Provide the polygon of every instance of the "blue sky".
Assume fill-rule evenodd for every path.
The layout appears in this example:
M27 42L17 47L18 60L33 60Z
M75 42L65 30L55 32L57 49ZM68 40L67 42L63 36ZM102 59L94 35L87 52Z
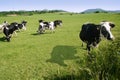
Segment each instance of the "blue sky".
M21 10L41 10L46 9L50 10L59 9L68 11L73 12L81 12L87 9L92 9L99 8L107 10L120 10L120 0L0 0L0 11L3 11L18 10L16 11Z

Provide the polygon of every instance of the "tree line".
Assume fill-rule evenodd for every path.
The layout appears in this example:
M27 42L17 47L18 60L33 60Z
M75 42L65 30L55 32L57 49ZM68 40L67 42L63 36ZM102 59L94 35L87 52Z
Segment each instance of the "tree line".
M4 11L0 12L0 16L4 16L13 15L21 15L30 16L34 14L40 14L47 13L51 13L62 12L66 12L68 11L60 10L51 10L43 9L45 10L41 10L27 11L22 10L18 11Z

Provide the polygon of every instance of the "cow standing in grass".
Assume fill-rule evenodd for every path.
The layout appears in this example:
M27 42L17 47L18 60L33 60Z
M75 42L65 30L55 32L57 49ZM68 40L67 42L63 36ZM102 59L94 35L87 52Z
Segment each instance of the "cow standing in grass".
M62 26L62 20L57 20L49 22L49 29L52 31L50 32L55 32L55 28L58 26Z
M19 32L20 30L21 29L26 30L26 25L27 21L22 21L21 24L18 24Z
M48 29L52 31L53 33L54 29L54 22L44 22L44 20L39 20L39 26L37 32L41 34L42 33L44 33L46 29Z
M101 40L101 36L103 36L108 40L113 40L114 38L113 33L112 35L111 28L113 28L115 25L113 23L106 21L105 21L101 22L101 23L97 25L92 23L83 24L82 27L82 28L79 35L80 39L87 44L87 48L89 52L90 51L90 47L92 46L96 47L98 45Z
M49 22L49 29L50 29L52 33L56 31L55 30L54 22Z
M18 23L15 22L11 23L11 24L6 26L5 28L4 26L3 32L5 35L6 36L5 39L9 42L12 35L17 29L18 31Z
M62 26L62 20L57 20L49 22L44 22L44 20L39 20L39 27L37 31L39 33L44 33L46 29L48 29L52 31L50 32L55 32L55 28L58 26Z
M39 20L39 26L37 32L40 33L40 34L45 32L45 28L46 24L45 25L43 20Z

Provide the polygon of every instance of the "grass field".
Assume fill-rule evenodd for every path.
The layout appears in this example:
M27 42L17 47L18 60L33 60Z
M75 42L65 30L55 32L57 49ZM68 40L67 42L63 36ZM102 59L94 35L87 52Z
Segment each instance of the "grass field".
M18 32L18 34L16 37L15 35L11 38L11 42L7 42L2 39L4 35L3 33L0 33L0 80L53 80L55 75L56 76L65 75L75 74L79 74L79 68L84 64L76 63L79 61L84 61L84 57L86 56L87 52L85 49L85 46L81 48L81 41L79 38L79 34L81 27L82 24L88 22L92 22L97 24L104 20L111 21L115 23L116 27L112 29L112 31L115 37L118 38L120 34L120 14L105 13L93 14L74 14L72 15L64 13L63 14L57 13L47 13L45 14L36 14L32 16L16 16L0 17L0 23L1 23L6 20L10 23L13 22L19 22L19 24L22 20L26 20L28 22L27 25L27 30L25 31ZM58 19L62 20L63 22L63 26L55 29L55 33L51 33L48 29L44 34L37 35L36 32L38 28L39 23L37 21L41 19L48 21L52 21ZM105 46L105 44L109 41L103 40L100 44L99 48L100 47ZM53 79L50 78L53 77Z

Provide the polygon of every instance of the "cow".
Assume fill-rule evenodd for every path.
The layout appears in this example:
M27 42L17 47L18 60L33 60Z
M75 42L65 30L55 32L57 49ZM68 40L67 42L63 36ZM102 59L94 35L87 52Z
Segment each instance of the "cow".
M44 24L44 20L39 20L39 26L37 32L40 33L40 34L45 32L45 28L46 24Z
M62 26L62 20L57 20L49 22L49 29L52 31L50 32L55 32L55 28L58 26Z
M49 29L49 22L43 22L45 28L48 29Z
M0 25L0 30L4 30L2 29L7 26L8 25L9 25L7 21L4 21L3 24Z
M54 22L49 22L49 29L52 31L50 32L55 32L55 29Z
M45 28L49 28L49 22L43 20L39 20L39 23L43 23Z
M62 26L62 20L55 20L54 22L54 26L57 27L58 26Z
M101 38L102 36L106 38L108 40L114 40L115 39L111 31L111 28L115 27L115 24L111 22L106 21L102 21L100 24L88 23L82 25L82 28L79 34L80 39L87 44L87 48L88 52L90 52L90 48L91 46L96 47L97 47L101 40Z
M27 21L22 21L21 24L18 24L19 32L20 30L21 29L26 30L26 27Z
M11 24L6 26L5 28L4 26L3 33L4 33L6 37L5 38L9 43L10 41L10 39L12 35L14 32L15 31L19 29L18 27L18 23L16 22L15 22L11 23Z
M39 20L39 27L37 31L39 33L44 33L46 29L48 29L52 31L50 32L55 32L55 30L54 30L58 25L61 26L62 24L62 20L57 20L49 22L45 22L44 20Z

